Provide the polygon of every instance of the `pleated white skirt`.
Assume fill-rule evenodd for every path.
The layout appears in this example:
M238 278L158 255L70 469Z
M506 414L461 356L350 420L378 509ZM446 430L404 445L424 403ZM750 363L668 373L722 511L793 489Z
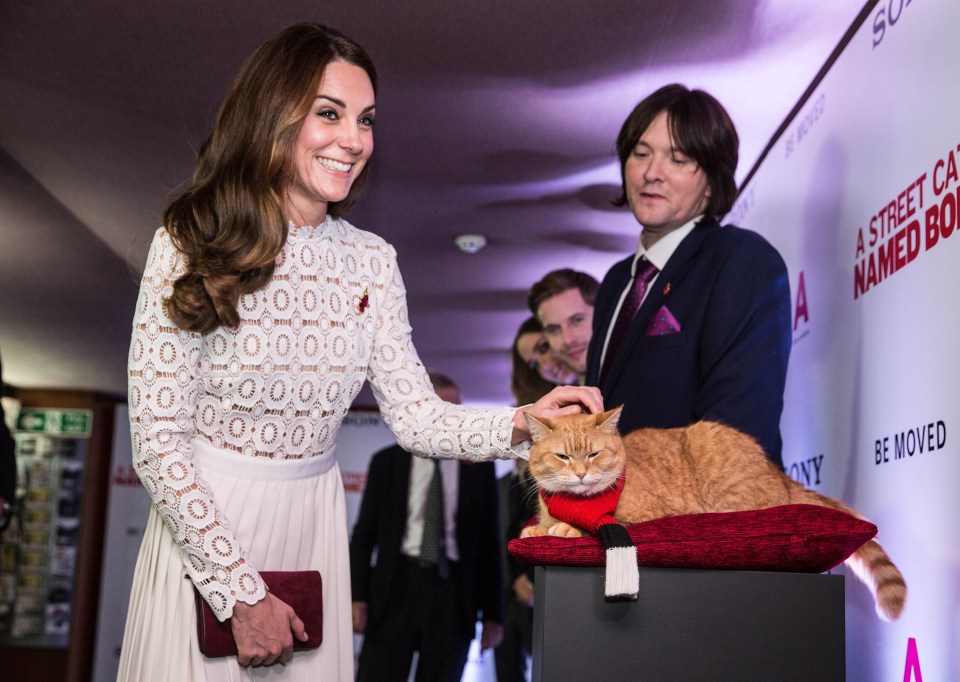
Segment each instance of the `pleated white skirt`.
M294 479L288 476L303 474L303 462L243 461L243 456L209 451L199 465L232 529L258 570L320 570L323 582L323 642L317 650L295 653L291 665L241 669L236 658L206 659L197 646L196 619L192 582L188 579L177 546L155 508L151 509L133 580L118 675L119 682L226 682L263 679L294 682L348 681L353 679L353 647L347 525L344 492L340 472L330 452L325 463L312 462L305 468L323 472Z

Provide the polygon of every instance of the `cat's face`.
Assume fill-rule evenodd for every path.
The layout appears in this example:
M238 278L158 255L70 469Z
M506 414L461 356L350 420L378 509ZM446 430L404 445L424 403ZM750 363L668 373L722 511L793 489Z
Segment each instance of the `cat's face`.
M624 451L617 427L621 407L601 414L586 414L539 420L529 415L525 415L530 429L533 442L530 450L529 470L535 480L546 492L564 492L588 497L614 486L624 467Z

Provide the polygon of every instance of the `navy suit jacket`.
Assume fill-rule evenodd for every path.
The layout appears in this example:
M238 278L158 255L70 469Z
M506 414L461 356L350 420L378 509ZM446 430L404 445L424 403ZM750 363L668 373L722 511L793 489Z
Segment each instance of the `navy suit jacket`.
M353 530L350 545L352 600L368 602L368 633L374 631L384 612L402 556L401 549L407 516L407 504L412 455L396 445L380 451L372 458L358 518ZM502 563L498 513L499 507L494 466L492 462L460 462L458 503L455 516L457 545L460 553L458 619L466 634L472 639L477 618L503 623ZM375 547L377 551L376 566L370 566Z
M704 419L724 423L754 436L774 463L782 468L780 423L787 366L791 343L791 305L787 269L778 252L764 238L754 232L705 220L684 238L663 269L643 303L603 382L599 383L601 350L617 303L631 276L632 256L615 264L603 279L595 302L593 335L588 354L587 385L599 385L607 407L624 406L619 424L622 434L642 427L677 428ZM680 324L681 332L655 336L645 333L650 322L664 305Z
M17 468L15 454L15 444L6 424L4 412L0 403L0 497L4 498L9 504L13 505L15 498L17 474ZM0 362L0 397L2 397L2 362Z

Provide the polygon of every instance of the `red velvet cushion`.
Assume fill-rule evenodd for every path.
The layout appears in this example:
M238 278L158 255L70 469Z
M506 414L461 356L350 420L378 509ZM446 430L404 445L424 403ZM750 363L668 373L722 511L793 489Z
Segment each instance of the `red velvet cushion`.
M821 573L837 566L877 533L876 526L846 513L821 506L796 504L749 511L684 515L664 518L626 526L636 546L639 565L651 567L757 570ZM605 551L598 537L562 538L545 536L512 540L509 544L509 552L520 561L530 565L604 566Z

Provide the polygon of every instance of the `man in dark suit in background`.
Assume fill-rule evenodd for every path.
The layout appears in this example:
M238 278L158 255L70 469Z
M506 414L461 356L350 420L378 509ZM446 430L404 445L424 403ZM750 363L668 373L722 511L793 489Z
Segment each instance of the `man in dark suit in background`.
M15 446L14 441L5 421L5 413L0 402L0 533L4 530L8 524L12 513L15 499L17 476L17 468L15 456ZM2 360L0 360L0 399L3 395L3 385Z
M679 427L701 420L716 420L755 436L773 462L782 468L780 423L788 358L791 344L789 284L786 267L778 252L757 233L718 223L733 205L737 191L734 174L738 158L738 135L726 111L710 94L678 85L668 85L641 101L623 124L617 141L623 192L617 203L629 206L642 229L637 253L614 265L603 280L596 301L586 383L600 387L606 406L625 405L619 424L623 433L642 427Z
M417 681L460 681L478 618L483 622L481 649L497 647L503 634L502 544L499 531L497 485L493 463L417 458L396 445L376 453L370 464L367 481L350 544L354 631L364 634L357 677L358 681L406 681L414 652L418 650ZM431 523L429 487L438 468L442 475L444 524L439 533L442 540L435 559L427 558ZM460 403L459 389L448 377L431 373L431 379L439 396L449 402Z

